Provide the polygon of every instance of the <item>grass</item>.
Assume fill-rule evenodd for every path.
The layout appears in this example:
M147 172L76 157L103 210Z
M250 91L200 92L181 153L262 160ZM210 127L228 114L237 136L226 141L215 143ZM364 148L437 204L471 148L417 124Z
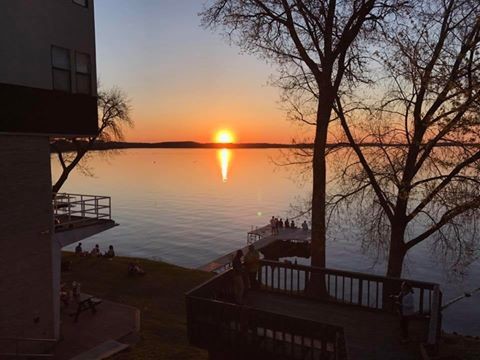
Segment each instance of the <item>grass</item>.
M141 311L141 341L129 351L116 355L113 359L207 359L207 353L201 350L188 345L186 334L185 292L208 279L211 275L202 271L191 270L160 262L138 259L119 257L109 260L101 258L77 257L71 253L63 253L62 258L71 262L71 271L62 273L62 281L69 283L75 280L82 284L82 292L89 293L108 300L136 307ZM127 275L128 262L136 261L148 273L142 277L132 277Z

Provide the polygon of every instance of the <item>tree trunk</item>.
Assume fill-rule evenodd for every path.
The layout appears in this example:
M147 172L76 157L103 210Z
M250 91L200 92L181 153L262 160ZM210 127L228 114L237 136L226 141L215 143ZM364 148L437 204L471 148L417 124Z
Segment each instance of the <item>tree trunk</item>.
M327 133L333 104L333 100L327 100L331 97L320 96L318 107L317 112L317 120L316 133L314 145L313 164L313 182L312 205L312 221L311 244L311 265L317 267L326 268L326 160L325 155L327 143ZM311 295L315 295L321 297L328 295L326 289L325 278L324 274L312 273L307 290Z
M325 157L326 141L326 134L317 134L314 146L313 169L313 183L312 206L312 223L311 246L311 265L324 268L326 265L326 221L325 217L326 189L326 161ZM326 133L326 129L325 131L320 131L320 133Z
M94 140L90 140L88 146L84 149L78 150L75 157L71 163L67 166L62 169L62 173L58 179L52 187L52 193L54 194L58 193L68 178L68 177L71 172L78 164L90 148Z
M390 247L388 261L387 276L389 277L400 278L402 274L402 270L403 266L404 258L406 254L406 246L404 243L405 226L399 225L393 225L391 230L390 243Z
M404 225L393 224L392 226L390 238L390 247L388 260L387 277L395 278L399 279L401 277L402 273L403 264L407 249L404 243L404 237L406 226ZM400 291L401 281L387 280L383 286L383 305L385 310L395 311L395 302L391 295L397 295Z
M67 170L69 169L64 169L61 174L60 176L52 187L52 193L55 194L59 192L61 188L68 178L70 171Z

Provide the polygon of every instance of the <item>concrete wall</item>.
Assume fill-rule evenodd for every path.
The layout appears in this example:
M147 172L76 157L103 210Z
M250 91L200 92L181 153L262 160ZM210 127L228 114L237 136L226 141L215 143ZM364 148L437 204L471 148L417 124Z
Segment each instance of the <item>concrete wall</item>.
M19 337L52 338L58 336L58 314L59 248L53 246L52 234L53 228L51 198L51 172L48 137L10 136L0 134L0 172L1 176L0 191L0 337Z
M72 73L75 69L74 58L74 51L89 54L92 62L92 94L96 96L96 75L94 19L94 1L90 0L87 8L77 5L71 0L0 0L0 83L10 84L45 89L53 89L51 50L52 45L58 46L71 50L72 92L76 90L75 77Z

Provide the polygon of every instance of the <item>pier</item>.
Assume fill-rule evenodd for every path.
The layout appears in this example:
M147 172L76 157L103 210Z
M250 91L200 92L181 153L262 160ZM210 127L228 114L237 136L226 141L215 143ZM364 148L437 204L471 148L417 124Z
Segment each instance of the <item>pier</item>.
M278 228L278 234L271 235L271 225L267 225L259 228L253 229L247 233L247 237L246 246L240 249L246 254L249 245L253 244L258 251L262 248L279 240L303 242L309 242L311 239L311 230L304 230L300 228ZM228 269L231 267L231 263L234 256L238 249L237 249L210 262L198 268L199 270L219 273Z

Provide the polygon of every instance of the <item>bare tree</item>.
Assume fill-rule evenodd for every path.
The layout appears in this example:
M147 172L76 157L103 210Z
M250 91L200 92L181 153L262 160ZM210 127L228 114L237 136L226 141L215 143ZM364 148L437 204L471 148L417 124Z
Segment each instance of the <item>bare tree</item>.
M52 188L53 193L58 193L60 189L64 184L73 170L80 165L81 161L92 148L96 141L101 141L124 140L123 131L124 126L133 126L133 122L130 116L131 109L129 100L125 93L118 88L114 87L110 89L99 91L98 96L99 128L96 134L86 139L75 138L60 141L57 139L51 142L52 151L56 153L62 169L62 172ZM61 148L60 143L69 145L74 147L75 151L65 151Z
M363 221L377 246L383 247L388 253L388 276L401 277L404 258L409 250L428 239L433 238L437 246L456 254L455 263L460 263L464 255L469 253L477 232L476 211L480 205L480 149L478 141L480 130L480 3L476 0L417 1L410 17L397 22L394 27L385 30L385 48L379 52L388 81L379 82L381 89L386 92L385 98L377 109L361 114L356 104L345 105L344 100L337 97L335 106L346 135L357 157L347 165L342 174L344 188L343 195L333 199L337 203L353 196L364 212L368 212L369 220ZM368 142L378 144L371 147L361 146ZM354 108L358 110L347 113Z
M303 94L299 101L309 101L313 110L311 119L302 118L315 127L315 133L312 162L313 166L312 217L312 265L324 267L326 258L325 250L326 236L325 208L326 188L326 164L325 157L328 129L332 117L335 100L339 92L363 80L364 59L363 55L368 50L365 40L372 35L378 24L400 7L403 1L351 0L346 1L330 0L215 0L202 14L205 27L223 28L228 38L248 52L256 54L278 65L280 69L279 83L289 94Z

